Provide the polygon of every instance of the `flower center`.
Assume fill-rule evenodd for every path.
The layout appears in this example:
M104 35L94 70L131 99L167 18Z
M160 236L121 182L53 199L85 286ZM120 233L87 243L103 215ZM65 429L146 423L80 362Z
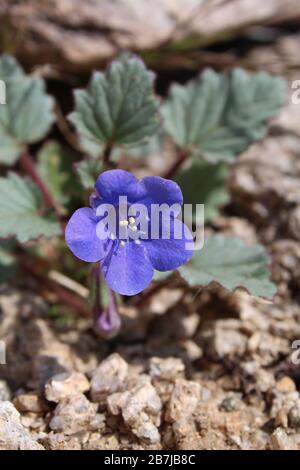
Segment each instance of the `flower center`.
M126 227L126 233L128 236L126 241L125 240L121 240L120 242L120 246L123 247L124 247L126 243L130 238L134 238L132 237L130 237L130 231L135 232L137 232L138 229L135 223L135 218L131 216L127 219L129 220L121 220L119 223L120 227ZM141 242L139 240L135 238L134 240L137 244Z

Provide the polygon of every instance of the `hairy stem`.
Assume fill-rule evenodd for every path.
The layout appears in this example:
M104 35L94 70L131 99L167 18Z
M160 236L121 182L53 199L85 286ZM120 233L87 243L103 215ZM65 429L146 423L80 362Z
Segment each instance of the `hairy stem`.
M78 152L82 153L83 151L78 140L77 135L72 132L71 127L65 117L60 107L57 102L55 105L55 111L57 119L56 122L57 122L57 126L64 137L71 147Z
M55 293L61 302L67 305L81 315L86 317L90 317L90 308L87 302L83 298L78 295L74 294L74 292L70 291L56 283L50 280L49 286Z
M38 172L35 165L35 162L29 153L25 152L21 155L20 161L21 165L26 172L36 184L40 190L42 194L44 201L46 207L53 209L60 223L62 230L64 230L64 222L62 221L60 209Z
M94 323L96 323L98 319L99 313L99 312L102 308L101 293L101 286L100 281L101 283L100 276L100 270L98 265L94 266L93 266L91 274L92 279L94 283L94 290L95 288L94 294L95 298L94 299L93 311Z
M190 150L184 149L179 149L177 154L177 158L172 166L166 173L163 177L167 179L172 179L176 174L181 167L190 156L191 154Z

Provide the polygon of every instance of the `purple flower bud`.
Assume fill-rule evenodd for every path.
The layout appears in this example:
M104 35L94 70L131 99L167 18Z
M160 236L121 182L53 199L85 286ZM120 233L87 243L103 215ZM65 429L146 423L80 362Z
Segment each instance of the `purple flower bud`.
M108 288L108 305L103 308L95 306L94 313L95 322L94 327L96 332L101 336L108 339L112 338L116 336L120 330L121 326L121 319L119 315L114 293Z

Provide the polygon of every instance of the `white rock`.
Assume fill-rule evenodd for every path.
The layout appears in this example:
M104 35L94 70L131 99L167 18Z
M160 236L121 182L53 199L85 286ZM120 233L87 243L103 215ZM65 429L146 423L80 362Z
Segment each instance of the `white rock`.
M185 370L185 366L182 360L178 358L170 357L166 358L152 357L150 361L150 368L149 372L151 377L166 380L174 381L177 376L182 374Z
M286 432L281 428L277 428L270 437L269 442L269 448L272 450L297 450L297 447L295 443L290 436L288 436Z
M108 399L108 407L111 413L116 415L120 413L122 414L124 421L130 428L133 433L139 438L153 444L160 442L160 435L158 429L160 422L162 405L161 400L156 390L149 381L145 381L142 377L141 383L135 386L132 390L121 393L112 394Z
M0 403L0 450L44 450L43 446L36 442L27 430L22 426L20 419L20 415L16 409L9 401L4 401Z
M91 429L90 423L95 419L97 408L97 406L89 401L83 394L78 394L71 396L59 403L55 410L54 415L49 424L50 428L55 431L62 432L66 435L72 435L82 431L87 431Z
M66 372L66 373L57 374L50 379L45 386L45 395L48 401L59 402L65 399L70 396L75 395L79 393L84 393L88 391L90 387L89 382L84 374L77 372L70 373Z
M175 384L166 412L166 420L170 422L186 421L190 419L196 408L200 399L201 387L197 382L188 381L186 380L178 379Z
M125 384L125 380L128 374L128 365L122 358L118 353L114 353L101 362L101 363L94 373L91 382L91 396L93 401L98 402L104 402L107 396L116 392L123 390Z

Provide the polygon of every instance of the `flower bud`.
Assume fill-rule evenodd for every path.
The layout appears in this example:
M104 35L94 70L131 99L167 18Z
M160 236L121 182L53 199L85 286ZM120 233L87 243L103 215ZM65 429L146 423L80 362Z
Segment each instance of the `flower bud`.
M119 333L121 326L121 318L120 318L115 298L113 293L109 288L108 295L108 305L103 308L100 307L97 312L95 310L94 314L95 322L94 327L96 332L101 336L108 339L115 337Z

